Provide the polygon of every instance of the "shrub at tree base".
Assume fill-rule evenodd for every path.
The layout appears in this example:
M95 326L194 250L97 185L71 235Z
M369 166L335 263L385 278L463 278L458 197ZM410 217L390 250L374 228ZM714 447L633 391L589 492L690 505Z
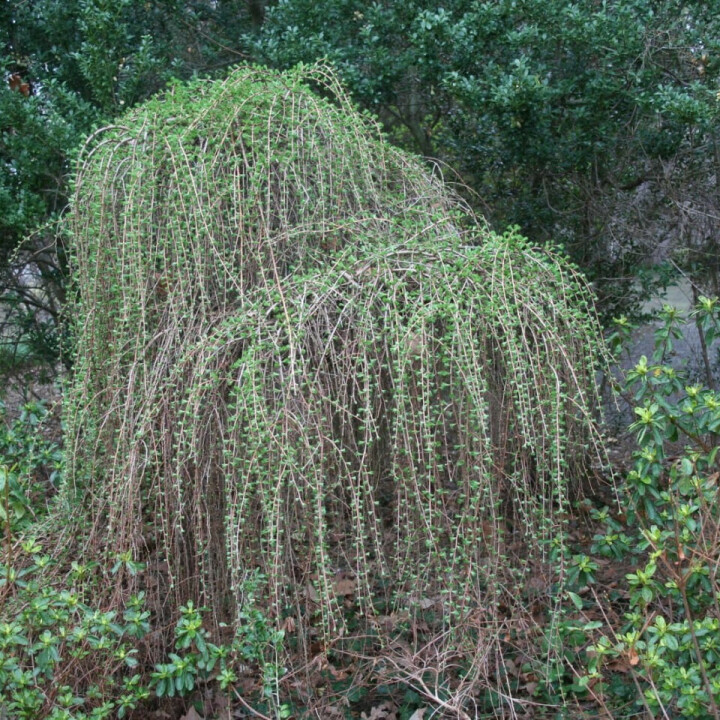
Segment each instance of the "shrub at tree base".
M93 136L81 157L70 219L77 295L68 312L74 324L75 366L67 397L68 500L88 553L101 546L168 570L147 582L142 573L112 582L118 603L139 584L170 623L188 600L210 608L217 627L242 623L245 581L259 571L267 580L264 608L278 629L286 629L284 662L296 669L320 655L315 667L351 667L360 679L374 667L374 682L405 683L431 703L456 716L501 706L516 692L502 662L512 654L542 667L541 642L534 636L537 619L547 617L563 581L563 512L593 440L594 373L599 335L582 282L556 257L532 249L517 235L493 236L423 165L385 144L374 122L354 112L329 70L315 66L283 75L242 67L222 82L178 85ZM323 701L309 686L302 700L308 707Z

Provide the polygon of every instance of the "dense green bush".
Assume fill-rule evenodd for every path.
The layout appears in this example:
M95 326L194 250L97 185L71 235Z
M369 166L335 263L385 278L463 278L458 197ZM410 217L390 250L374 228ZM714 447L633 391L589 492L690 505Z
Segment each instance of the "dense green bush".
M596 559L608 558L620 568L626 565L625 586L606 594L593 587L598 564L586 556L580 556L573 582L585 599L573 593L576 610L586 612L564 626L568 637L574 633L578 648L585 648L586 672L578 676L572 689L592 697L606 708L630 701L653 717L720 717L720 581L717 564L720 557L720 506L718 502L720 410L720 394L714 389L713 362L704 362L706 386L687 366L678 365L672 346L681 336L685 317L673 307L664 306L656 332L653 358L642 357L617 385L620 395L634 406L635 419L629 427L635 438L634 465L627 475L620 497L621 514L606 507L590 511L598 525L591 551ZM701 297L691 316L700 334L698 346L706 361L720 330L720 306L717 299ZM632 330L626 319L619 319L610 341L619 349ZM586 640L600 630L589 647Z
M0 434L0 519L4 527L6 536L10 537L26 527L34 520L44 516L47 511L47 500L57 490L61 468L61 448L42 431L42 423L47 417L47 410L43 404L35 402L27 403L21 407L18 417L11 422L7 417L6 405L0 401L0 420L3 424Z
M323 58L331 60L356 99L379 116L396 142L421 154L446 161L478 195L484 215L495 229L516 223L534 242L559 241L594 282L604 317L639 309L651 285L666 278L657 270L658 238L674 241L683 250L681 262L697 276L717 275L717 196L713 179L718 171L717 148L719 52L718 15L705 3L679 3L672 0L607 0L603 2L570 3L565 0L452 0L437 6L421 0L369 4L361 0L293 0L270 4L260 33L249 39L257 58L281 69Z

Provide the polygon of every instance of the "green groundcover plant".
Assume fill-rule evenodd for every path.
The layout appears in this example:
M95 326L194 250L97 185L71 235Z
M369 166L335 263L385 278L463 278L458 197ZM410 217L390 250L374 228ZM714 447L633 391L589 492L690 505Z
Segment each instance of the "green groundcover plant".
M72 562L62 582L45 583L54 561L33 538L23 541L14 565L4 567L0 588L5 605L0 620L0 714L19 720L95 720L131 717L135 710L148 707L151 698L184 697L210 687L231 697L240 697L235 690L241 672L248 662L257 664L264 683L254 699L256 709L243 702L255 716L263 717L263 709L282 719L288 712L277 700L277 684L284 670L272 661L283 640L283 632L272 629L261 611L252 604L252 593L262 578L256 577L246 583L242 620L232 640L216 645L204 625L205 610L188 601L179 611L166 661L149 668L141 663L151 625L151 611L146 608L144 591L127 597L121 608L102 611L92 602L101 575L97 564ZM135 573L144 569L120 558L109 574L116 577L124 564Z

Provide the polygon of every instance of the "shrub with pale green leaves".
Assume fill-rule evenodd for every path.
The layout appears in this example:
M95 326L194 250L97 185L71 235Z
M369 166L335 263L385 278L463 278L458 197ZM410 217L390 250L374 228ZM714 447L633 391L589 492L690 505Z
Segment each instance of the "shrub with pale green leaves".
M374 121L355 112L330 70L313 66L282 75L255 68L238 68L224 82L177 85L94 135L81 155L72 210L68 217L76 294L70 309L76 354L73 379L66 394L68 477L66 500L90 547L109 544L141 563L150 549L168 563L168 583L158 583L158 604L178 610L189 598L210 609L214 624L241 625L242 582L258 568L267 579L263 601L277 630L291 620L297 634L294 653L280 661L297 669L312 659L310 648L320 641L343 667L359 656L390 654L393 682L406 682L431 704L462 715L491 687L488 703L504 702L493 659L518 650L543 658L547 650L526 642L526 627L536 622L521 592L532 575L563 576L565 511L571 494L597 451L594 419L599 330L584 281L560 257L534 248L514 231L495 236L420 162L386 145ZM446 689L436 692L424 682L416 659L395 656L409 638L432 649L433 665ZM411 628L428 627L423 640Z
M630 426L636 441L633 467L627 475L622 496L624 518L606 508L592 512L600 530L594 537L594 551L617 562L632 563L634 570L626 574L624 592L616 592L615 604L624 609L614 624L594 622L574 626L587 633L579 642L602 628L602 634L587 648L583 690L603 703L632 702L651 717L720 718L720 579L717 572L720 555L720 506L718 502L718 439L720 431L720 393L714 389L711 355L720 330L720 306L717 299L701 297L691 313L700 334L699 348L704 356L705 384L690 374L688 368L672 362L674 342L680 338L685 317L676 309L666 305L660 313L661 322L656 331L653 358L642 357L618 386L621 395L635 405L635 419ZM611 342L619 348L632 329L625 319L618 320ZM602 609L605 620L616 616L616 606ZM589 578L578 575L576 579L586 592ZM578 609L593 610L593 603L580 601Z

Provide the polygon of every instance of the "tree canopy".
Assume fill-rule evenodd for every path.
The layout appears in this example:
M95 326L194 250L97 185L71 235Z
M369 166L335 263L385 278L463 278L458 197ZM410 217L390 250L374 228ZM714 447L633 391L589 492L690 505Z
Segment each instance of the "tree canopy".
M595 282L606 315L629 308L644 290L641 270L662 258L656 251L659 245L693 246L695 270L714 269L715 248L706 244L715 233L716 201L719 48L720 29L713 3L637 2L570 3L560 0L480 2L457 0L439 7L425 2L376 3L293 0L269 7L262 31L252 45L255 55L280 68L321 56L333 61L356 99L380 115L395 141L421 154L444 159L478 195L482 211L495 228L516 224L532 239L560 243Z

